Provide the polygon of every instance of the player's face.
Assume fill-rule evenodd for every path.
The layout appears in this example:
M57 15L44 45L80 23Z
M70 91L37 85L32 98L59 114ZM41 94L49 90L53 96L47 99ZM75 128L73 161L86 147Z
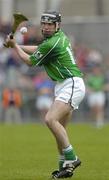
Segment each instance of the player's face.
M44 37L48 37L52 36L55 32L56 31L56 27L55 23L46 23L42 22L41 25L42 35L43 33Z

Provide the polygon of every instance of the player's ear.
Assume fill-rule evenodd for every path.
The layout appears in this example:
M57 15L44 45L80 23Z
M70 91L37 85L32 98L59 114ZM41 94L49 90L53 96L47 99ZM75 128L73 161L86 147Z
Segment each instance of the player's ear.
M56 22L56 30L57 32L60 28L60 23L58 22Z

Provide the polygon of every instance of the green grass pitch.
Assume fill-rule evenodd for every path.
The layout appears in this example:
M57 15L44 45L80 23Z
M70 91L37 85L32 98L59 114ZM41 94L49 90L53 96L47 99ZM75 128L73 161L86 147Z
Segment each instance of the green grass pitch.
M11 125L5 125L1 124L0 127L0 180L50 180L50 173L57 168L58 153L57 152L55 141L51 133L45 125L39 124L33 124ZM109 125L104 126L102 129L97 129L90 125L86 124L75 124L71 123L68 127L68 133L70 137L72 143L75 148L76 152L79 156L82 161L82 165L75 170L74 176L69 179L74 180L109 180Z

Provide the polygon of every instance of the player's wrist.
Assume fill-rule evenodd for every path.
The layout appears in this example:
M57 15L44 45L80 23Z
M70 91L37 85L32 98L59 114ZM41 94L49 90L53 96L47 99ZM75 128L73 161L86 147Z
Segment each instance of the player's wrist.
M20 47L16 42L14 45L14 49L15 47L16 49Z

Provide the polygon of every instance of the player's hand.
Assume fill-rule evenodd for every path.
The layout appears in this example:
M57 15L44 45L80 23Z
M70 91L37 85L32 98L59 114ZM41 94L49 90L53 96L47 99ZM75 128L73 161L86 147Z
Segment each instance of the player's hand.
M14 37L12 39L12 34L8 34L10 35L7 35L4 45L6 48L14 48L16 43Z

